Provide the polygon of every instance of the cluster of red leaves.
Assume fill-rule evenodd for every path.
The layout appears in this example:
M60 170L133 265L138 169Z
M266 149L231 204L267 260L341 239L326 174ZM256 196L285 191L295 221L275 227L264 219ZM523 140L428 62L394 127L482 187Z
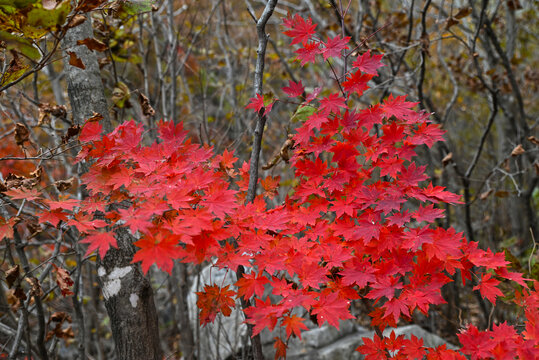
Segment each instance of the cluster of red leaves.
M406 101L405 96L389 97L381 103L365 108L353 108L352 95L360 95L369 87L368 82L382 65L381 56L366 52L354 61L342 85L344 93L329 93L322 97L320 87L303 99L303 106L312 106L316 109L296 131L294 152L290 162L295 171L297 185L281 206L268 210L263 194L277 194L278 179L263 178L264 192L251 203L244 204L249 177L247 162L235 168L236 158L228 152L215 156L211 148L191 143L181 125L163 121L158 125L159 140L148 146L142 145L143 126L130 121L121 125L110 134L102 136L99 122L86 122L79 138L86 142L76 160L93 160L92 165L83 178L90 195L86 200L42 201L49 208L40 214L40 221L57 226L62 222L77 228L85 237L89 253L96 251L103 257L116 243L113 230L119 226L128 228L138 239L134 262L140 262L145 273L153 264L170 273L174 260L198 263L211 260L235 272L240 265L252 270L236 283L237 290L210 285L198 294L202 325L213 321L218 314L229 315L234 304L233 296L254 300L255 305L243 310L256 335L264 328L285 327L287 338L300 335L307 327L297 310L304 309L321 325L327 323L338 328L339 321L353 318L349 310L350 301L363 297L373 301L372 324L380 329L396 326L399 319L409 320L415 310L428 315L429 306L444 303L440 290L458 270L464 282L475 276L480 278L476 289L493 304L503 295L497 284L505 278L521 285L520 305L526 308L527 323L525 333L519 334L509 325L500 324L491 331L479 332L472 326L461 332L462 353L478 358L513 358L530 359L539 357L537 294L520 274L509 271L503 254L482 250L454 230L436 227L433 221L444 216L439 203L459 204L459 196L429 182L424 167L416 165L414 148L419 145L429 146L442 140L443 130L428 121L428 114L414 111L415 103ZM399 358L464 359L463 355L443 347L427 350L417 338L392 337L368 340L357 350L372 359L382 359L391 353ZM299 44L298 57L303 64L314 61L319 54L326 60L346 50L349 39L337 37L326 42L314 39L315 24L296 15L285 19L286 34ZM306 91L300 81L282 89L288 96L301 98ZM272 108L258 95L248 106L258 112ZM278 357L286 354L286 343L280 338L276 343ZM6 220L0 218L0 235L11 236ZM40 201L39 194L12 195L16 198ZM474 266L481 274L472 273Z

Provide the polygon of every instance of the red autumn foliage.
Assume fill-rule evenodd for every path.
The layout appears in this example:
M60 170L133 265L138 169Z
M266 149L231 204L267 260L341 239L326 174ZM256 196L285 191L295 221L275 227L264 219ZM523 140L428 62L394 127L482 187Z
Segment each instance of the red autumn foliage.
M421 145L431 146L442 139L443 130L428 121L428 114L413 110L415 103L390 95L383 103L361 108L353 105L355 95L361 95L381 64L381 56L366 52L354 61L346 77L343 92L319 97L320 89L308 95L303 105L316 106L316 111L296 129L295 144L290 162L298 183L282 205L269 209L261 193L252 203L244 204L249 165L234 169L236 160L230 152L215 156L212 149L192 143L179 123L163 122L159 123L159 140L148 146L142 144L143 127L130 120L103 137L98 122L86 122L79 137L84 143L78 159L93 160L90 171L82 178L90 194L76 209L70 201L48 202L39 220L57 226L64 220L86 234L82 242L89 244L88 252L97 251L102 258L117 243L112 233L116 227L126 227L139 238L133 262L140 262L145 273L153 264L170 273L175 260L197 263L216 259L218 266L235 271L240 264L252 270L235 284L237 289L208 285L198 294L201 324L213 321L218 314L229 316L237 298L254 299L255 305L243 310L256 335L265 328L285 327L287 337L300 336L306 325L296 311L303 308L321 325L325 323L338 327L339 321L353 318L349 308L351 301L362 297L373 301L372 324L380 330L411 318L413 311L428 313L429 306L443 303L440 288L451 280L449 276L461 271L463 282L473 277L479 281L475 288L494 305L504 295L498 285L504 279L514 281L522 286L516 297L518 304L524 308L527 321L522 334L505 323L481 332L472 325L459 333L462 347L459 352L442 347L428 350L418 338L406 339L393 333L388 337L368 339L357 350L369 359L416 358L464 359L467 354L473 359L506 358L534 359L539 357L539 296L534 289L538 286L509 271L503 255L482 250L454 230L437 227L434 220L443 217L442 204L458 204L460 197L427 180L424 167L414 163L414 147ZM348 39L334 38L325 42L315 38L313 21L297 15L285 19L286 34L300 47L297 52L302 64L340 55L347 47ZM39 192L5 193L16 200L41 201ZM268 113L273 103L265 105L260 93L246 107ZM303 83L291 83L282 90L290 96L299 97L304 91ZM274 194L277 190L274 178L262 179L265 191ZM104 233L102 222L97 223L93 216L105 209L108 230ZM277 357L285 357L287 344L279 337L276 343ZM0 235L11 236L4 219L0 217Z

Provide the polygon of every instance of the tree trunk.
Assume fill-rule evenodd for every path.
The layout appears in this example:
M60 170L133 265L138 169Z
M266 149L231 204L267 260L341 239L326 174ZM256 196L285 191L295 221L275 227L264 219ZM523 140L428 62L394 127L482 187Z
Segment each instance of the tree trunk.
M160 348L157 314L153 298L153 292L149 281L143 274L139 266L131 263L135 249L133 245L133 238L127 230L119 229L116 233L118 249L111 249L104 259L98 261L98 277L101 284L107 311L111 321L112 334L115 342L118 359L133 360L143 360L162 359L162 352ZM64 46L67 51L74 51L86 67L83 69L66 64L65 69L68 87L68 94L75 124L82 125L84 121L96 112L103 116L102 124L105 131L110 131L112 127L96 54L89 50L84 46L77 46L77 40L94 37L89 16L84 23L69 30L64 39ZM84 329L80 328L81 336Z

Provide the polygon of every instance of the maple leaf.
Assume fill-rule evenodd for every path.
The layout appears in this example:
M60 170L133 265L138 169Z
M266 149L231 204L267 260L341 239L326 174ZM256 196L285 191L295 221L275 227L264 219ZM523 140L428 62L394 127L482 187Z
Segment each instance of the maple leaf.
M297 97L301 96L304 92L304 85L303 85L301 80L297 83L291 80L289 80L289 86L285 87L282 87L282 89L288 96L289 97Z
M265 276L257 276L253 273L249 274L244 274L235 284L238 288L238 296L242 296L246 300L251 298L255 294L260 298L262 298L264 291L264 285L270 282Z
M219 185L215 185L211 187L202 204L204 205L219 218L224 219L227 213L231 212L237 205L235 195L238 192L234 190L225 190L226 183Z
M396 322L397 322L399 318L401 313L407 316L409 316L410 315L408 307L405 301L402 299L393 298L385 303L383 306L385 309L384 317L386 317L392 314L395 321Z
M414 114L414 111L410 109L418 103L407 102L405 101L406 97L405 95L394 98L391 93L388 98L384 100L384 102L381 108L385 114L388 119L392 116L396 117L398 119L402 119L406 117Z
M101 134L103 130L102 125L97 121L87 121L83 126L79 135L79 140L83 142L86 142L93 141L101 139L102 135Z
M284 327L285 325L287 337L290 338L290 337L292 333L300 339L301 339L301 330L308 330L308 328L303 322L304 319L294 314L293 315L287 316L283 318L282 323Z
M286 35L293 38L291 45L301 43L305 44L315 32L316 24L312 24L312 20L310 17L306 20L302 18L299 14L295 14L294 18L285 18L283 21L284 26L291 29L283 32Z
M82 240L80 242L89 244L87 251L85 256L88 256L96 250L97 250L101 258L104 258L107 252L111 246L117 248L117 243L116 239L112 233L106 232L95 232L88 235Z
M496 286L501 282L491 277L491 274L482 274L481 279L479 285L474 286L472 290L479 290L482 296L486 298L493 304L495 304L497 296L504 296L500 289Z
M362 288L376 280L376 278L374 275L374 270L367 261L361 261L354 258L354 262L345 264L345 269L339 273L343 276L343 285L351 285L355 283L359 288Z
M28 201L32 201L41 198L41 192L35 189L30 189L30 190L20 187L22 188L11 189L4 192L5 195L9 196L14 200L25 199Z
M337 94L334 93L320 100L320 109L321 111L325 111L332 112L336 114L339 113L339 108L346 108L346 106L345 99L341 96Z
M380 62L381 58L382 60L383 55L371 55L370 50L357 57L357 59L353 62L352 66L357 68L365 73L374 75L378 75L377 69L386 65Z
M404 345L401 351L405 355L407 359L411 359L418 360L422 359L426 352L423 346L423 338L418 338L412 334L410 339L404 339Z
M80 205L80 201L76 199L67 199L56 201L48 199L44 199L44 203L48 205L51 210L62 209L72 211L75 207L79 207Z
M339 327L339 320L353 319L354 318L349 311L350 302L345 299L339 298L338 293L332 293L328 295L320 294L320 300L312 307L312 314L317 315L317 321L319 326L322 326L326 321L331 325L338 329Z
M431 148L433 144L439 141L444 141L443 136L446 131L440 129L440 124L432 124L422 123L416 130L413 136L408 139L411 144L418 145L424 144L428 147Z
M467 355L471 355L471 359L473 360L492 357L491 351L494 349L495 345L490 338L489 332L480 332L474 325L470 325L466 330L463 330L457 335L462 345L461 351Z
M274 103L274 101L273 101L266 105L264 103L264 98L261 94L256 94L256 96L252 98L250 98L250 102L249 103L245 108L251 108L255 110L258 114L263 108L264 110L263 115L265 115L270 112Z
M373 75L361 73L361 71L356 71L348 77L346 79L342 84L344 90L351 92L357 92L358 96L361 96L365 90L369 89L368 83L373 77Z
M68 213L63 212L62 209L55 209L57 210L47 211L35 214L39 218L38 223L43 223L48 222L54 226L55 227L57 227L60 221L68 221L67 214Z
M78 212L73 218L67 221L67 225L71 226L75 226L79 232L83 233L87 233L92 230L99 228L104 227L108 225L104 220L98 219L92 220L93 216L89 214L83 214L82 212Z
M326 47L322 51L323 57L325 61L330 57L340 57L342 50L349 49L347 45L350 39L349 35L343 38L342 39L340 35L336 35L332 40L328 35L327 42L322 44Z
M301 48L296 50L295 53L297 54L297 58L302 61L301 62L301 66L303 66L308 63L315 63L316 58L316 54L317 55L321 53L320 46L320 44L315 42L310 42L306 44ZM308 99L310 98L307 98L307 102L309 102Z
M274 345L273 345L276 350L274 359L276 360L281 359L286 359L286 355L287 345L279 337L275 337L274 340L275 340Z
M400 277L387 276L379 278L377 282L371 285L372 290L364 297L371 299L378 299L384 296L389 300L393 299L396 289L403 289L403 284L399 281Z
M10 218L10 219L6 221L5 217L0 216L0 240L2 240L5 238L9 239L13 238L13 226L15 225L15 221L17 221L13 218Z
M380 338L376 333L372 340L366 337L362 338L363 344L355 350L366 356L365 357L365 360L384 360L388 358L387 356L388 352L387 352L384 340Z
M164 236L160 231L155 237L150 234L146 234L139 240L133 244L140 248L135 254L132 261L134 263L141 262L142 270L146 274L151 266L155 263L157 267L171 274L174 259L179 259L182 255L181 249L178 245L179 236L170 234L169 236Z
M198 295L197 306L201 309L200 316L200 324L205 325L215 320L217 314L221 313L225 316L230 316L232 309L235 305L235 301L232 297L235 295L234 291L228 289L229 285L222 288L216 285L205 285L203 292L196 292L197 297Z

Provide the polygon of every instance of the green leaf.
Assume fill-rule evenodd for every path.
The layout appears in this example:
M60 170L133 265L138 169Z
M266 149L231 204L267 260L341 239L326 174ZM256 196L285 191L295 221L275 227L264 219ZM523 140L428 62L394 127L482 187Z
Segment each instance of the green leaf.
M41 5L35 6L32 10L28 12L25 26L23 28L24 36L36 39L40 38L49 32L55 30L59 27L64 24L71 9L71 5L69 1L63 1L61 4L50 10L43 9Z
M128 14L131 15L135 15L144 12L148 12L152 10L152 5L154 1L150 0L129 0L131 1L127 1L122 4L122 10Z
M316 110L313 106L307 105L300 105L294 114L291 119L293 121L299 121L303 122L307 120L315 111Z
M33 60L37 60L41 58L41 55L37 48L34 47L32 43L28 40L1 30L0 31L0 40L5 42L8 50L13 49L17 50L25 56Z
M37 0L0 0L0 6L5 5L14 7L18 9L21 9L26 7L37 2Z

